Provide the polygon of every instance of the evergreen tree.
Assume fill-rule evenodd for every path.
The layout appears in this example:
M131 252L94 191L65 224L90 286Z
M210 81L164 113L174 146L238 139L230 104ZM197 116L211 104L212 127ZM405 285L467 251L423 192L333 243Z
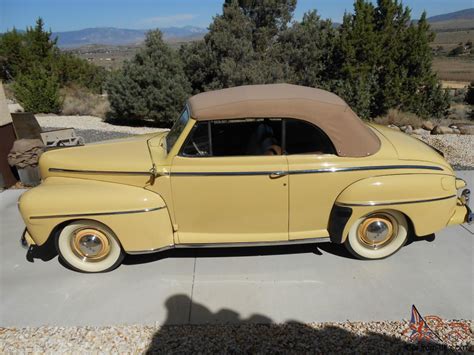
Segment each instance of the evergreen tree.
M426 117L432 115L438 116L444 113L449 105L448 98L442 90L436 75L432 69L432 52L429 44L433 39L433 35L426 20L426 14L423 14L417 24L411 23L409 9L405 7L397 0L377 0L377 6L366 0L357 0L354 5L354 14L346 14L339 30L332 61L334 63L333 78L330 85L334 90L346 99L351 106L363 117L373 117L386 113L389 108L396 108Z
M169 124L175 120L181 109L190 91L190 86L183 70L182 64L176 52L163 42L162 33L158 30L148 32L145 42L145 48L138 52L132 61L125 63L123 69L110 78L107 84L107 88L110 103L116 118L131 119L153 120L158 123Z
M27 73L18 75L13 85L13 88L16 99L21 103L26 111L38 113L58 113L61 107L61 103L59 93L59 82L57 77L53 75L46 69L40 66L35 66Z
M279 33L286 28L291 18L296 2L295 0L266 0L262 1L232 0L226 0L223 7L223 13L215 17L203 42L186 46L179 52L185 64L185 71L190 79L193 92L197 92L240 85L278 82L285 80L285 69L286 65L273 56L273 46L277 41Z
M326 87L330 76L331 59L336 33L330 20L322 21L315 10L305 13L301 22L296 22L289 28L280 33L278 40L274 50L271 54L284 66L284 76L287 82L305 86L316 87Z

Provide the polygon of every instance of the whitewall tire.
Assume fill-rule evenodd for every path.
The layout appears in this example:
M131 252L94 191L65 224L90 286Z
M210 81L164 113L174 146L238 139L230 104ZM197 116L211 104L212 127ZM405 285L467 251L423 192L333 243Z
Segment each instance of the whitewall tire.
M369 214L359 219L352 225L345 243L346 248L356 257L362 259L380 259L385 258L397 252L407 241L409 227L405 217L401 212L390 210L384 210Z
M66 263L71 268L79 271L91 273L102 272L111 270L119 266L125 256L118 240L112 230L103 224L92 220L77 220L67 225L63 228L56 241L57 250L62 261Z

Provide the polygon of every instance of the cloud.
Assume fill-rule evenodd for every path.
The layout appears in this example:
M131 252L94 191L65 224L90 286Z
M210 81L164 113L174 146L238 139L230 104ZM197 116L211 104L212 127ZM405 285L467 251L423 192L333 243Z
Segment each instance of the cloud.
M160 27L171 26L175 26L189 24L188 21L195 19L198 15L186 13L176 14L164 16L159 16L147 18L142 20L140 24L144 25Z

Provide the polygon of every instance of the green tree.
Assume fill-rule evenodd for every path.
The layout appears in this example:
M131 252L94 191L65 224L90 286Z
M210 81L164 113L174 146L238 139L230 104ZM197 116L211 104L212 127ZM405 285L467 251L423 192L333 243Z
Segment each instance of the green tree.
M331 75L330 71L332 64L330 62L336 36L336 32L330 20L321 20L316 11L305 13L301 22L296 22L290 27L280 33L279 37L271 56L274 56L283 66L284 76L287 82L305 86L325 88Z
M354 5L354 14L346 14L336 42L333 59L334 67L331 87L348 101L362 117L373 117L386 113L389 108L396 108L423 116L440 115L445 112L449 104L447 97L440 87L439 81L432 69L432 53L429 43L434 39L425 15L415 24L410 21L410 11L397 0L378 0L376 6L366 0L357 0ZM355 95L353 90L365 90L359 92ZM360 101L358 96L368 98Z
M107 84L109 99L115 118L128 119L152 120L158 123L168 125L177 117L190 91L190 86L183 70L182 64L176 52L163 42L162 33L158 30L148 32L145 42L145 48L138 52L132 61L125 63L123 68L112 76Z
M284 81L286 65L273 56L273 46L277 42L279 33L286 29L292 15L296 2L295 0L266 0L262 1L226 0L224 4L222 14L215 17L203 42L191 44L182 48L180 54L185 64L185 71L189 78L194 92L209 90L226 87L249 84L270 83L280 81Z
M76 85L85 87L95 92L100 92L106 75L105 69L98 67L70 54L61 52L57 46L57 39L52 37L51 31L44 30L44 21L39 17L34 27L28 27L25 32L20 32L14 29L0 36L0 74L2 79L8 81L14 80L19 74L28 75L33 67L40 67L49 72L59 80L61 86Z
M61 103L59 93L59 81L57 76L53 75L46 69L40 66L35 66L27 73L18 75L13 85L13 88L16 99L22 104L24 109L27 111L38 113L56 113L60 111Z

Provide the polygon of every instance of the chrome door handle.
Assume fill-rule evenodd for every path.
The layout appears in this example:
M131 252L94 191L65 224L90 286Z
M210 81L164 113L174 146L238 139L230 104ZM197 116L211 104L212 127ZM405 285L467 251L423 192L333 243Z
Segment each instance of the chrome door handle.
M286 171L276 171L278 172L273 172L268 176L273 179L281 177L288 175L288 172Z

